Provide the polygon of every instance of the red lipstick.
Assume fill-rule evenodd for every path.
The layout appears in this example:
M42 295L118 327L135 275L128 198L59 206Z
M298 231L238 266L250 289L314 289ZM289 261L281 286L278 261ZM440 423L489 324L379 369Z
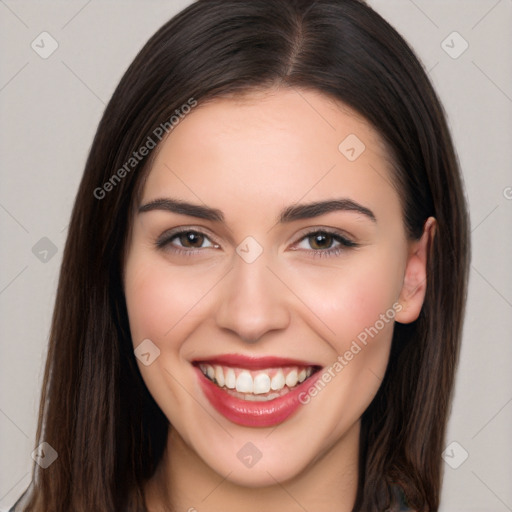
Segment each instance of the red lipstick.
M235 354L229 354L198 360L194 363L223 366L252 371L285 368L295 367L299 369L313 368L313 374L302 382L297 384L290 389L286 387L286 393L276 392L282 395L272 399L255 401L242 398L232 389L221 387L206 376L198 366L194 366L203 393L215 410L234 423L249 427L268 427L277 425L283 422L296 412L301 404L299 400L300 394L312 386L320 375L319 366L315 364L298 360L271 356L265 357L253 357Z

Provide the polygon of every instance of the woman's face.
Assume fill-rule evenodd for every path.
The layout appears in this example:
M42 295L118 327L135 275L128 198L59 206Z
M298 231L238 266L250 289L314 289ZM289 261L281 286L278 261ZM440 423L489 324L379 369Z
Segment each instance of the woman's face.
M333 452L357 453L360 417L377 392L387 366L394 321L409 322L417 318L423 299L425 274L420 242L407 241L399 198L391 180L390 164L379 136L362 118L318 92L286 89L231 99L217 99L194 108L161 145L142 192L141 209L135 216L124 269L127 306L137 363L148 389L169 420L184 449L218 473L241 485L262 486L291 478Z

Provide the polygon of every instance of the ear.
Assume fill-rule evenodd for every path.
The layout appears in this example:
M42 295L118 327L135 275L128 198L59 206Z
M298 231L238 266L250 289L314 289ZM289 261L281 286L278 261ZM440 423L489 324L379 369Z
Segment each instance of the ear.
M395 316L396 321L406 324L415 321L419 316L425 297L427 285L427 266L428 256L435 234L437 224L434 217L429 217L424 224L423 233L420 239L411 243L405 271L404 280L398 303L403 307Z

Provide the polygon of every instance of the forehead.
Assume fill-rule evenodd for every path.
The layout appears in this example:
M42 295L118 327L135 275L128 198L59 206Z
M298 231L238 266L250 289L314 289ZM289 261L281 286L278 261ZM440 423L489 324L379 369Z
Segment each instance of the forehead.
M372 202L384 198L390 206L399 201L391 180L391 167L389 155L380 136L365 119L343 104L315 91L292 89L281 89L264 92L256 92L228 98L218 98L199 105L179 123L161 144L143 190L143 201L168 194L183 199L201 200L211 206L237 207L237 213L263 207L268 210L275 205L276 209L293 201L305 200L313 201L341 195L363 202Z

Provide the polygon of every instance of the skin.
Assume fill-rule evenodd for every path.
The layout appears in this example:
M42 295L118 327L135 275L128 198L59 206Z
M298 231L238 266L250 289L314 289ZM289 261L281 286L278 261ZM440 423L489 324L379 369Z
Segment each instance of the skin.
M420 241L407 240L399 196L391 181L389 158L380 136L365 120L343 105L318 92L307 90L276 89L216 100L195 107L161 145L142 189L141 206L166 196L222 210L226 222L211 221L162 210L135 213L125 259L124 284L134 348L148 337L161 352L149 367L137 360L145 384L172 425L164 458L146 488L149 510L215 512L277 510L283 512L304 510L349 512L356 497L360 418L378 390L388 362L394 320L387 323L321 391L291 417L276 427L252 428L234 424L215 411L201 391L190 361L230 353L258 356L272 355L314 362L327 369L349 349L354 339L395 304L395 320L406 324L417 319L425 296L427 251L436 223L429 218ZM282 224L275 222L281 210L293 204L340 198L350 199L373 211L376 222L355 211L339 211ZM160 249L154 244L162 234L177 226L203 232L207 237L191 245L176 237ZM349 134L355 134L367 147L355 161L349 161L337 147ZM305 234L323 229L337 230L359 246L347 248L329 237L323 246L315 245L315 238ZM246 263L235 249L249 235L264 249L253 263ZM257 464L248 469L236 454L249 441L263 454ZM314 257L332 248L342 248L338 255ZM189 255L176 254L173 249L190 251Z

